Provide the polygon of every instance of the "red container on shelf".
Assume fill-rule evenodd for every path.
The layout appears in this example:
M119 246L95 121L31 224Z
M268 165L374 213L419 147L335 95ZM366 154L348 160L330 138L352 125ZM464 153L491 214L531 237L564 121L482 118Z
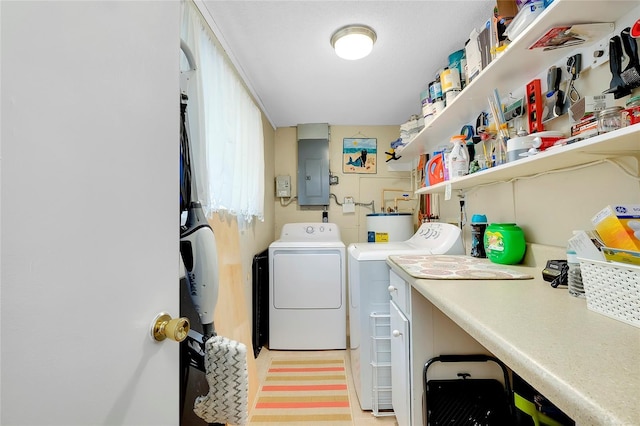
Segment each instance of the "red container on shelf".
M640 95L631 98L626 104L626 110L625 108L627 125L631 125L635 124L640 123Z

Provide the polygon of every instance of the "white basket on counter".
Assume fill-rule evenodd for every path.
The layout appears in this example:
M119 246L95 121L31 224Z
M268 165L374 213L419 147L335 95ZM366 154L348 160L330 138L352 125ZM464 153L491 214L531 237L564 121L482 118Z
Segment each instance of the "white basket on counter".
M640 266L618 263L579 258L588 309L640 328Z

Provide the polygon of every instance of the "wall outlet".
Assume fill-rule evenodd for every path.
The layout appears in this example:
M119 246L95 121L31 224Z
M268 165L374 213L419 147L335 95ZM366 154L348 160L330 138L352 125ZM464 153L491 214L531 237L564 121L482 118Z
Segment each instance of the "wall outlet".
M352 197L345 197L343 203L346 204L354 204L354 198Z

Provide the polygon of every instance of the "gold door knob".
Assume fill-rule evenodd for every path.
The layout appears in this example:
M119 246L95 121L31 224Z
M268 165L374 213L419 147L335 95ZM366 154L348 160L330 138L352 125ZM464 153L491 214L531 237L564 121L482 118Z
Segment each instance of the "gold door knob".
M151 330L151 335L154 340L158 341L162 341L167 338L177 342L181 342L186 339L187 336L190 329L190 324L188 319L184 317L172 319L170 315L164 312L158 314L152 323Z

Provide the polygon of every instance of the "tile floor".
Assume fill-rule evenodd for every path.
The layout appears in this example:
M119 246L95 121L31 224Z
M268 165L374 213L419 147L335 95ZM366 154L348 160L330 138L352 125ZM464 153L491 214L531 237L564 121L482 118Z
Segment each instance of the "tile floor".
M339 350L337 351L308 351L309 356L320 354L331 356L332 354L339 353L345 357L345 363L347 371L348 382L352 415L354 422L354 426L398 426L394 416L374 417L370 411L362 411L359 406L357 396L354 389L351 374L350 359L348 350ZM257 373L260 379L260 384L265 379L270 360L273 356L280 357L284 357L289 355L293 357L300 357L300 351L269 351L267 348L263 347L256 361Z

